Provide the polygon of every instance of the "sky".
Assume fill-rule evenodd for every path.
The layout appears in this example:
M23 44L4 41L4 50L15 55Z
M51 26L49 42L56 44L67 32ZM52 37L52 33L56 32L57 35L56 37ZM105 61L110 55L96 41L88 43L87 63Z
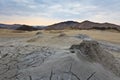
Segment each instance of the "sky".
M120 25L120 0L0 0L0 23L13 24L20 24L37 25L48 25L59 22L66 21L71 21L71 20L80 22L86 20L88 20L96 22L100 22L102 23L107 22L114 23Z

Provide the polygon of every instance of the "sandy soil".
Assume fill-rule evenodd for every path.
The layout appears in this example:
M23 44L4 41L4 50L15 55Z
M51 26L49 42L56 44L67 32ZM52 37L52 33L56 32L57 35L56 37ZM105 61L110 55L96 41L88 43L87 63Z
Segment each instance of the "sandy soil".
M42 32L42 34L50 36L48 35L58 35L60 33L64 33L68 35L69 36L73 36L77 34L86 34L95 39L109 41L109 42L120 43L120 33L118 32L112 31L114 32L110 31L106 31L94 30L61 30L53 31L55 30L47 31L42 30L44 31L38 31L28 32L20 31L10 30L2 29L4 30L0 30L0 37L29 37L33 36L38 32Z

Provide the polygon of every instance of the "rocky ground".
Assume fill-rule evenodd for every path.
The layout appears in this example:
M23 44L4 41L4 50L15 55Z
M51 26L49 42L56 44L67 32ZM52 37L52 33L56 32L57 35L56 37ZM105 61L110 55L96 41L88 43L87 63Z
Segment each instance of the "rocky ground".
M36 35L26 38L20 38L16 37L12 38L12 37L6 38L4 37L0 38L0 80L120 80L120 46L119 44L115 44L105 41L99 41L92 38L87 35L84 34L68 35L64 33L55 33L46 35L41 32L37 32Z

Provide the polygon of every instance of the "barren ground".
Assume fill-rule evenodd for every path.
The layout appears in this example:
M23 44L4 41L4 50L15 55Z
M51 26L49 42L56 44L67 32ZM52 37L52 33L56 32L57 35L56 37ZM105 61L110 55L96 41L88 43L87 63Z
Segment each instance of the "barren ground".
M94 40L98 41L103 49L107 51L111 54L119 61L120 61L120 34L119 32L111 31L88 30L55 30L47 31L41 30L43 31L36 31L28 32L20 31L8 30L2 29L4 30L0 30L0 80L120 80L120 76L115 74L101 64L96 62L92 63L82 56L78 56L76 52L74 53L70 52L69 48L74 44L79 44L85 39L90 40ZM82 39L80 35L80 34L84 35L85 33L86 37L82 36ZM120 72L119 68L117 72Z

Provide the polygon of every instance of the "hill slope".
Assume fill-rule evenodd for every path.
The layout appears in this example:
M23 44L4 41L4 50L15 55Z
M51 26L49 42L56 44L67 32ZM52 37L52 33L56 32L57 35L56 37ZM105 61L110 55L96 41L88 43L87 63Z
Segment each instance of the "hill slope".
M26 25L22 25L22 26L17 28L16 30L20 30L29 31L39 30L37 28L30 26Z
M109 23L97 23L89 21L84 21L80 23L79 22L71 21L65 21L67 22L62 22L51 25L46 27L47 30L57 30L70 29L86 29L84 30L92 29L105 30L111 29L115 30L120 31L120 26L118 25L113 24Z
M51 29L57 30L68 29L74 28L79 26L81 24L79 22L71 21L67 21L65 22L57 23L46 27L46 29L50 30L48 29L52 30Z
M19 24L15 24L11 25L7 24L0 24L0 28L5 29L16 29L22 25Z
M34 26L25 25L17 24L10 25L6 24L0 24L0 28L5 29L7 29L20 30L27 31L42 30L58 30L71 29L86 30L92 29L101 30L113 30L120 31L120 25L118 25L110 23L97 23L89 21L85 20L87 21L84 21L80 23L81 22L72 21L68 21L62 22L47 26L36 26L38 27Z

